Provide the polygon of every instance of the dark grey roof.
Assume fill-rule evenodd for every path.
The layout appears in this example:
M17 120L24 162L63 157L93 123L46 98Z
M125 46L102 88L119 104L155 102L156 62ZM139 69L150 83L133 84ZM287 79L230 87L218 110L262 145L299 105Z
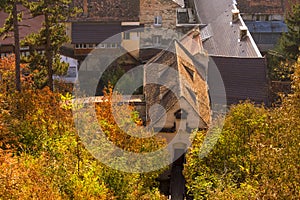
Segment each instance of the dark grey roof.
M263 103L268 104L268 93L266 69L266 64L264 58L247 58L225 57L212 56L209 65L209 70L208 81L210 90L210 94L217 95L219 94L216 91L220 90L219 86L215 83L210 71L210 65L216 64L224 83L227 99L227 104L229 105L239 103L240 100L245 100L249 99L259 104Z
M89 22L77 22L72 23L72 43L74 44L87 43L94 43L96 44L100 43L109 38L109 43L120 43L121 41L121 32L126 32L124 31L130 32L130 30L139 31L143 31L142 26L121 26L121 23L109 23Z
M97 44L102 42L108 38L109 38L113 36L115 37L111 38L111 42L118 43L122 42L121 41L121 36L122 28L120 24L111 24L93 23L84 22L80 23L72 23L72 42L73 44L86 43L93 43Z
M239 27L244 24L239 20L231 25L232 17L231 11L234 9L232 0L194 0L196 9L198 16L199 20L202 24L206 24L209 28L204 29L202 28L203 35L207 36L205 40L203 40L203 47L207 50L210 55L226 56L243 57L257 57L261 56L252 38L248 36L241 41L239 41Z
M261 33L280 33L287 32L288 30L287 25L282 21L245 21L245 23L248 28L250 32Z

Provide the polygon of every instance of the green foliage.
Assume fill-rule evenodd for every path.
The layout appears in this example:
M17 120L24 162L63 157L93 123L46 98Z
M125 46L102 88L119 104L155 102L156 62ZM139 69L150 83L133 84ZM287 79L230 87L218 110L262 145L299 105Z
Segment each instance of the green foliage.
M123 68L127 66L123 63L119 62L117 67L110 67L106 69L102 76L100 82L100 86L102 87L97 88L97 89L102 91L105 87L109 87L109 84L113 86L115 91L117 91L122 94L126 95L137 94L142 94L142 87L136 88L136 90L135 91L131 91L133 86L137 83L141 83L142 82L141 77L143 77L143 74L137 74L137 72L132 72L134 73L126 72ZM140 73L142 73L142 70L140 70ZM98 93L102 94L101 92Z
M300 54L300 23L299 25L300 17L300 3L294 4L286 19L286 23L288 28L288 32L283 34L280 39L278 44L275 49L270 51L268 55L268 63L270 70L270 75L271 79L276 80L291 80L291 75L295 70L291 67L293 62L295 62Z
M70 17L77 13L77 8L71 7L70 5L72 1L70 0L47 0L45 1L36 1L28 2L27 6L30 10L33 16L33 17L43 15L45 19L44 23L42 28L38 34L34 33L27 36L25 40L23 41L23 45L30 46L34 51L31 52L31 56L25 59L30 65L31 71L35 76L36 85L40 88L44 87L47 84L52 91L53 83L52 74L64 74L67 70L68 66L60 62L59 50L63 44L68 42L69 39L66 33L65 21ZM38 47L45 47L45 53L39 56L36 51Z
M212 190L213 192L216 188L222 190L225 186L238 187L244 182L249 175L254 173L255 168L252 162L253 155L252 148L249 144L252 137L261 134L261 132L257 130L268 125L264 122L267 117L263 108L255 108L251 103L246 103L238 106L232 107L226 119L223 130L216 128L212 131L222 131L220 137L212 150L207 157L200 159L199 155L201 152L205 133L196 133L196 138L193 143L193 146L187 157L187 164L185 168L185 175L187 179L189 189L197 199L207 198Z
M102 91L105 87L109 87L109 84L113 86L115 86L120 78L125 74L125 70L120 67L109 67L103 74L100 81L101 81L101 85L103 85L103 87L101 88L99 88L97 89Z
M290 11L286 20L286 23L288 27L288 32L283 34L282 38L280 40L279 47L281 52L282 52L285 57L293 60L296 61L298 56L299 56L300 34L300 26L299 22L300 18L300 4L293 4L292 9L291 13Z
M8 33L12 31L13 31L13 14L12 16L13 5L15 2L24 3L23 1L11 0L2 0L0 3L0 10L1 10L9 14L8 18L6 19L3 27L1 27L0 31L0 35L5 37L9 37L9 34ZM19 21L23 20L22 19L22 14L20 13L19 12L18 17ZM4 35L7 34L8 34L8 35ZM2 23L1 25L3 25Z
M3 8L4 12L6 12L9 14L5 21L4 26L4 27L0 29L0 36L4 35L4 37L10 37L12 36L8 36L13 32L14 42L15 65L15 89L20 92L21 92L21 67L20 44L19 23L22 19L22 14L18 9L18 5L21 4L21 5L26 3L26 1L20 0L7 0L2 2L0 5L0 9Z
M226 117L224 126L222 130L218 127L212 129L212 132L219 131L221 135L211 152L205 157L200 157L203 146L204 136L212 133L197 133L193 145L189 150L184 171L189 192L193 194L196 199L299 199L300 193L300 171L299 167L300 159L299 149L300 145L300 109L300 101L299 60L295 64L295 72L293 76L293 94L283 99L281 107L267 109L263 107L258 107L248 102L243 103L232 107Z

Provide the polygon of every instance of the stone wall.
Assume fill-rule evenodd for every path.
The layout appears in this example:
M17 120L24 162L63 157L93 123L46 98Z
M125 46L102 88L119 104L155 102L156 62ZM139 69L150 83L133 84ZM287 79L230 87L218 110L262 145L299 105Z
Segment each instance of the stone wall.
M75 21L87 21L108 22L139 22L139 11L140 5L139 7L140 0L73 0L72 5L82 9L82 13L78 13L78 15L70 20Z
M146 26L144 27L154 27L154 20L155 16L161 16L162 18L162 26L163 28L174 29L176 28L176 8L179 8L179 6L171 0L140 0L140 22Z
M167 47L172 39L178 38L176 31L176 10L180 6L171 0L140 0L140 23L144 25L145 29L141 36L141 47L153 47L157 48L158 46L163 47ZM156 15L161 18L161 25L154 25Z

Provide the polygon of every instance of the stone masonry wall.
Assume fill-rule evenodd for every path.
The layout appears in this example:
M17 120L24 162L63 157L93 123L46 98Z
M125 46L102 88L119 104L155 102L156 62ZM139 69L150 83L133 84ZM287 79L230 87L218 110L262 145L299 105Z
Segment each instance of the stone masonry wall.
M161 16L162 18L162 26L163 28L174 29L176 28L176 10L179 6L171 0L140 0L140 22L146 26L144 27L153 27L154 21L155 16Z

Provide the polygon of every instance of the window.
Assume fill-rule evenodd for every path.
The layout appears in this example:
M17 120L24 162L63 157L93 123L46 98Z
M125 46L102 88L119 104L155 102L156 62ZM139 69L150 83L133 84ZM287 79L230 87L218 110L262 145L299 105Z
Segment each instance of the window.
M178 119L187 119L187 117L188 113L184 110L183 109L179 109L178 111L174 113L175 118Z
M162 17L160 16L155 16L154 21L154 26L161 26L162 24Z
M95 44L88 44L88 48L92 49L95 48Z
M68 69L67 73L67 77L76 77L77 75L77 67L75 66L70 66Z
M195 92L190 89L191 88L186 87L187 91L189 92L190 96L194 102L195 104L197 102L197 98Z
M123 39L126 40L130 40L130 32L124 32L123 35Z
M160 46L161 44L161 36L157 35L156 35L152 37L153 46Z
M271 16L267 15L266 14L265 21L270 21L270 17Z
M258 15L256 15L256 21L260 21L260 16Z
M100 45L99 43L99 48L105 48L106 46L106 44L105 43L101 43Z
M186 71L192 80L194 80L194 71L188 67L184 65L184 67Z
M92 49L96 47L96 44L90 44L92 43L88 44L84 44L82 43L80 44L76 44L75 47L77 49Z
M87 44L76 44L75 47L77 49L83 49L87 48Z

